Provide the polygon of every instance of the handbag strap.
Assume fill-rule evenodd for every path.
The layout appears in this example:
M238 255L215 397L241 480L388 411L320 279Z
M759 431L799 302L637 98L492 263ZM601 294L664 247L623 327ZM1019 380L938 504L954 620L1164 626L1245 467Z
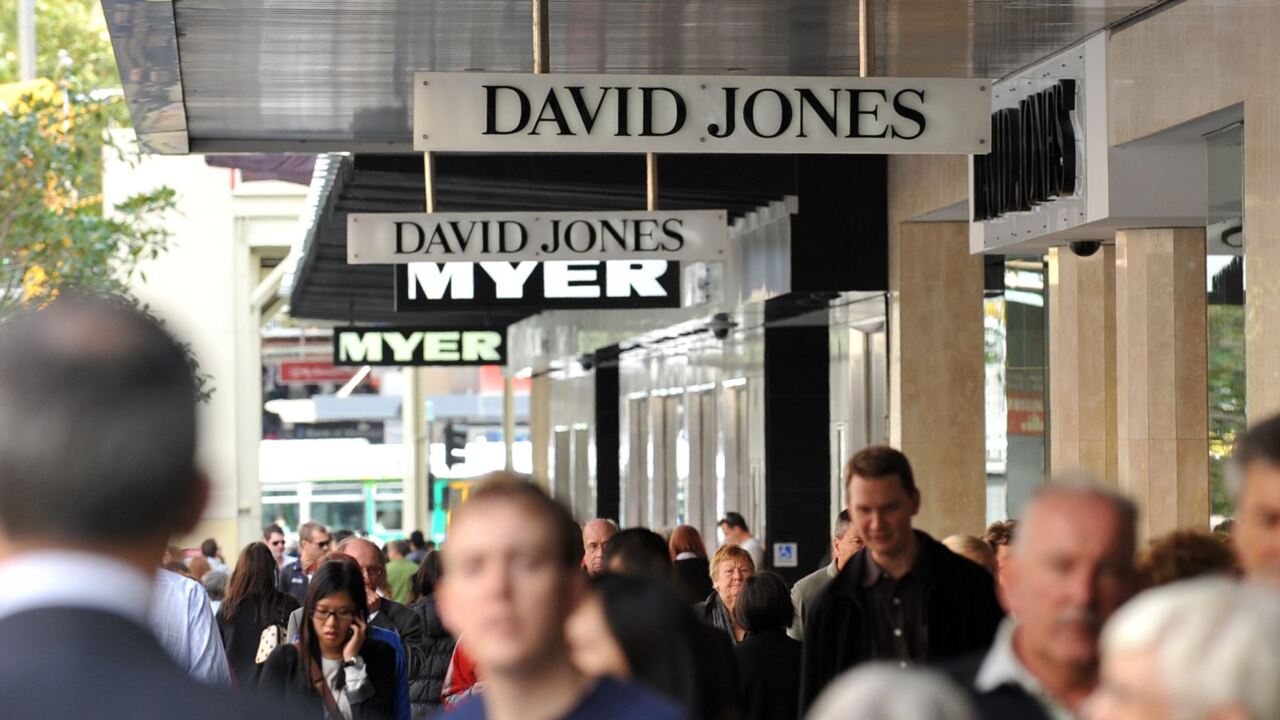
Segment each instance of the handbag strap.
M326 710L326 716L331 720L345 720L319 665L313 658L310 662L309 673L311 682L321 698ZM295 642L295 647L300 648L300 644Z

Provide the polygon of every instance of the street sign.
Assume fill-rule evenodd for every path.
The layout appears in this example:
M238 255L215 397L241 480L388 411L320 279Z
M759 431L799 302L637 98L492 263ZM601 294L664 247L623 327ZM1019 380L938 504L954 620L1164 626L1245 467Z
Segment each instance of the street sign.
M399 264L410 262L601 260L655 260L704 261L724 259L728 249L727 213L723 210L693 210L685 211L657 211L429 213L354 213L347 216L348 264Z
M506 330L449 330L433 328L408 328L344 327L334 329L334 365L388 365L405 366L506 364Z
M413 263L395 267L395 310L415 311L450 308L523 307L533 309L667 308L681 306L680 263L662 260L621 261L438 263Z
M419 72L414 75L414 149L421 151L651 153L984 154L990 145L991 82L983 79L956 79L590 74L459 73Z

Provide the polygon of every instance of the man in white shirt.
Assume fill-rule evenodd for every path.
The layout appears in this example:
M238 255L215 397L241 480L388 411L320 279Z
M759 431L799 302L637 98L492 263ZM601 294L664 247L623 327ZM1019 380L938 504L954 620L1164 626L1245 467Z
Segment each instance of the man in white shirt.
M981 718L1019 717L1070 720L1078 715L1082 704L1099 683L1099 637L1105 621L1131 596L1135 588L1134 556L1137 510L1128 499L1099 488L1050 484L1033 500L1021 521L1005 570L1004 596L1009 612L971 682Z
M161 569L157 571L148 620L148 624L170 657L193 677L214 687L231 688L232 681L225 651L206 592L200 584L171 571Z
M185 350L154 321L121 299L84 298L65 293L44 308L21 310L0 324L0 648L0 716L26 719L95 718L278 719L296 715L261 707L196 681L170 659L146 625L157 560L171 537L188 534L199 520L208 498L208 482L196 465L196 386Z
M764 556L762 546L753 536L743 516L737 512L728 512L718 524L724 535L726 543L739 546L750 554L755 565L756 572L764 571Z

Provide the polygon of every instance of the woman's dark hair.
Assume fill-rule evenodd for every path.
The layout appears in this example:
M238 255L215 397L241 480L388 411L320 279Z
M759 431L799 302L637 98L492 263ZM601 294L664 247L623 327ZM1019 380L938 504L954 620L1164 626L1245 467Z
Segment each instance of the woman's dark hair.
M606 621L613 636L625 654L633 678L692 710L700 707L695 647L698 622L689 606L668 583L639 576L605 574L595 580L593 586L602 599Z
M772 630L782 630L790 627L793 621L795 610L785 581L779 575L769 572L761 572L747 579L742 586L734 612L738 625L748 632L757 633Z
M256 603L259 624L263 626L273 623L281 623L288 618L283 618L284 596L276 590L277 566L270 549L261 542L248 543L241 552L227 586L219 614L224 624L232 623L246 602Z
M417 599L433 594L442 574L442 565L438 551L434 550L426 553L417 572L412 579L413 597Z
M362 619L368 616L367 602L363 577L359 566L352 558L325 561L311 579L303 606L302 620L299 633L299 644L300 666L305 673L313 660L319 663L320 651L313 623L314 612L319 601L337 594L346 593L352 601L355 615Z

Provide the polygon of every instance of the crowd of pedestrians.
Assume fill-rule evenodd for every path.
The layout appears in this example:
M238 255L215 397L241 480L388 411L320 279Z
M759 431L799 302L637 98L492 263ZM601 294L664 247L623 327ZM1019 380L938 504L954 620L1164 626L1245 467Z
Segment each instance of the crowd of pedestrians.
M855 718L1090 720L1280 718L1280 418L1259 423L1236 442L1231 490L1238 515L1228 537L1180 529L1139 548L1140 510L1115 490L1080 482L1048 483L1018 518L938 541L914 522L925 499L905 454L881 445L858 451L843 470L848 505L834 519L829 558L793 585L767 569L762 545L740 513L728 512L718 526L725 540L712 553L696 528L682 525L666 535L599 517L580 525L535 483L504 473L484 478L452 512L447 535L439 550L418 533L380 545L350 529L302 523L293 553L280 526L270 525L228 563L215 540L188 554L167 544L195 529L210 491L196 460L195 385L182 348L152 320L122 304L69 298L36 314L20 313L0 327L0 648L0 718L296 718L420 720L427 717L553 720L779 720Z

